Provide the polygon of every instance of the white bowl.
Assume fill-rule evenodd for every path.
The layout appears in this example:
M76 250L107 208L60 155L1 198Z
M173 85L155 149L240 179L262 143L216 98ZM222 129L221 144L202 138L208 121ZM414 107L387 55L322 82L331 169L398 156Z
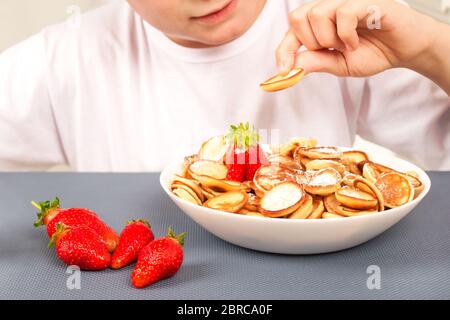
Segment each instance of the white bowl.
M371 160L404 172L411 170L416 171L425 188L419 196L411 202L400 207L368 215L333 219L297 219L280 219L248 216L220 211L193 204L174 195L170 190L170 185L175 174L181 173L182 161L167 166L160 175L160 183L164 190L180 209L205 229L220 238L236 245L251 249L268 252L286 254L316 254L336 251L345 249L359 245L377 236L391 227L412 211L430 190L431 184L429 176L420 168L404 160L394 157L369 155Z

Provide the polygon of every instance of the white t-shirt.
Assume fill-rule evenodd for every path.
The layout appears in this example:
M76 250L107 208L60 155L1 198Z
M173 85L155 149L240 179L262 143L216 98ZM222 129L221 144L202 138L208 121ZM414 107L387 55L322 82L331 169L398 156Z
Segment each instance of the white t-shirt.
M259 88L259 83L276 73L274 54L276 48L288 28L289 3L302 1L269 0L256 22L243 36L228 44L216 48L194 49L177 45L147 23L125 2L115 3L83 15L79 27L66 23L46 28L43 32L4 52L0 57L0 170L40 169L59 164L68 164L76 171L157 171L172 161L197 152L201 142L210 136L224 132L230 124L249 121L257 128L268 130L268 142L283 141L294 136L316 137L321 144L351 146L356 134L387 147L427 168L450 169L450 98L429 81L410 71L394 70L366 79L345 79L325 74L315 74L305 77L300 84L279 93L266 93Z

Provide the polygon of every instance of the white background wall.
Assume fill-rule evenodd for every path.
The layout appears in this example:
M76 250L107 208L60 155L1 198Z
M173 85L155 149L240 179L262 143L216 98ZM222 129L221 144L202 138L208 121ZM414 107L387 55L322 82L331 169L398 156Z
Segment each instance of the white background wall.
M450 24L450 0L405 0L408 2L414 7L418 10L435 17Z
M99 6L110 0L0 0L0 52L12 45L22 40L39 31L47 25L60 22L69 18L68 8L74 5L79 6L83 12Z

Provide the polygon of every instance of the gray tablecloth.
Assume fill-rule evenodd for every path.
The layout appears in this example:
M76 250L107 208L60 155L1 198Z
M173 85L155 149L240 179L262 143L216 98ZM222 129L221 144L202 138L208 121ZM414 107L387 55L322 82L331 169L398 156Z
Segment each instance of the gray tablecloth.
M158 174L86 174L64 173L0 173L0 299L326 299L378 299L383 298L418 299L427 298L450 299L450 173L431 172L433 187L426 199L407 217L385 233L363 245L344 251L329 254L305 256L290 256L262 253L238 247L222 241L201 228L175 206L160 188ZM81 271L81 290L69 290L66 285L68 277L65 266L56 258L53 250L47 248L47 238L44 228L37 230L32 227L36 210L30 206L30 200L48 199L59 195L64 206L88 207L98 212L113 228L120 231L127 219L142 217L149 219L157 236L165 234L169 225L179 232L186 231L185 262L177 275L145 289L134 289L130 283L131 266L119 271L108 270L97 272ZM367 268L373 264L380 268L381 289L369 290L367 286Z

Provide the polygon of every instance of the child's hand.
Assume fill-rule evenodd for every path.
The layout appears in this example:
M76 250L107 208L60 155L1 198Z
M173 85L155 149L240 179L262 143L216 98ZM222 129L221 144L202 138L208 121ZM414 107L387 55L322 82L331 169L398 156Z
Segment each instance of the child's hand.
M369 76L394 67L409 67L423 63L430 47L434 45L435 39L439 31L438 22L409 8L405 5L393 0L316 0L301 6L290 14L290 22L291 28L279 46L276 53L277 64L281 74L287 73L296 65L305 69L306 73L317 72L326 72L341 76ZM308 50L300 53L297 52L303 44ZM336 50L327 50L332 48Z

